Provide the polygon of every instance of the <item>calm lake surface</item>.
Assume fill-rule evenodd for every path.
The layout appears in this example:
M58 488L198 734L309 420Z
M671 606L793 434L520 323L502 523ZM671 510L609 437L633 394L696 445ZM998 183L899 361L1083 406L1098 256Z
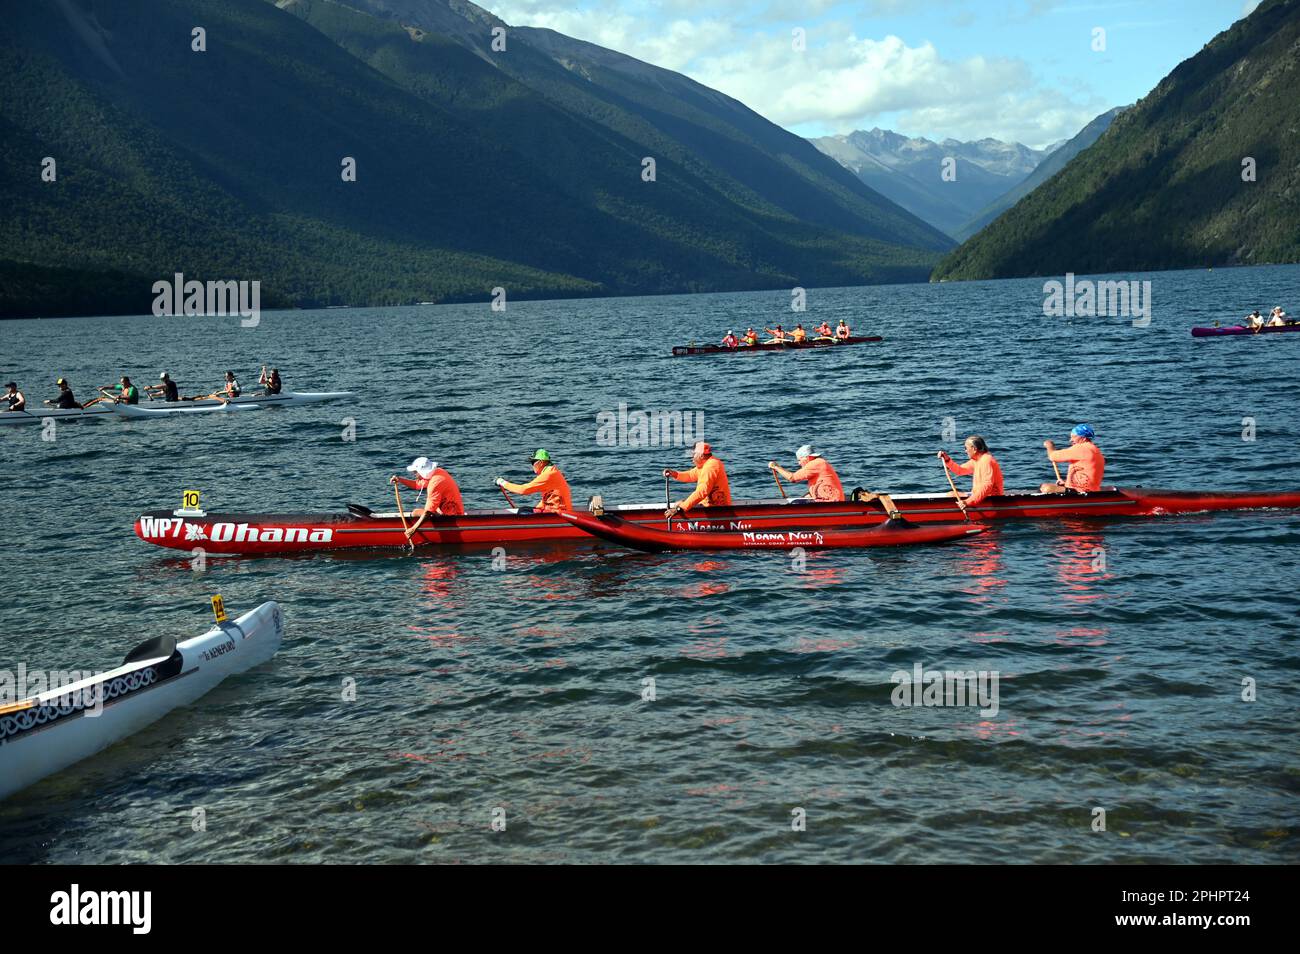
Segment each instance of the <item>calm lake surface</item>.
M0 862L1296 862L1299 858L1300 513L1263 512L1109 522L1012 523L955 546L812 553L800 573L785 553L644 555L570 544L511 548L497 570L490 551L210 560L205 572L133 537L134 516L200 488L206 510L337 510L351 500L382 509L393 502L385 479L420 454L442 461L460 481L469 506L500 506L492 478L524 479L533 448L548 448L582 500L662 501L661 468L684 465L682 448L601 446L596 415L620 408L698 412L740 498L775 495L765 464L813 441L852 486L916 493L947 488L933 452L983 433L1015 489L1051 478L1040 442L1087 420L1108 457L1107 482L1204 489L1293 489L1300 486L1300 335L1193 341L1187 328L1278 305L1300 313L1300 267L1153 273L1150 327L1119 318L1043 318L1043 280L811 290L805 315L790 313L788 292L512 304L503 315L481 305L269 313L251 330L228 318L117 318L0 322L0 376L17 380L35 404L65 375L83 398L124 372L143 385L167 368L188 394L211 389L229 367L251 388L261 363L279 365L289 390L360 390L360 403L150 421L98 420L61 426L52 444L33 426L0 428L0 554L8 583L0 597L0 668L107 669L147 636L203 632L214 592L236 613L273 598L283 603L287 638L277 657L121 744L0 804ZM729 328L841 319L885 342L827 352L672 358L672 344L718 339ZM893 706L891 673L926 667L1000 672L1000 709ZM1257 701L1242 701L1243 679L1257 681ZM790 830L794 809L806 811L806 831ZM493 809L505 810L506 831L491 830ZM356 441L343 441L344 418L356 419ZM194 809L205 809L207 830L192 831ZM1094 808L1105 809L1106 832L1093 831Z

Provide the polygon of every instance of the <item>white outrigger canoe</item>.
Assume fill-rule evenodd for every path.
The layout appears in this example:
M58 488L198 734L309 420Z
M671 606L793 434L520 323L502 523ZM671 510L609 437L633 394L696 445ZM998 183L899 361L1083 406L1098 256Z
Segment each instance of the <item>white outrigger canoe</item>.
M59 409L45 408L16 412L0 412L0 424L12 424L37 422L49 418L68 420L116 415L135 419L203 412L221 412L301 405L336 400L353 400L356 396L355 392L287 392L277 395L265 395L253 394L227 400L208 398L173 402L149 401L134 405L103 402L80 409Z
M110 408L113 413L123 416L136 418L204 412L223 412L293 406L335 400L350 400L356 397L355 392L286 392L276 395L246 395L228 400L200 399L171 402L153 401L134 405L111 404Z
M91 755L153 723L172 710L197 700L228 676L269 660L278 650L284 632L280 605L270 600L237 619L218 624L203 635L177 643L172 636L157 637L136 647L118 669L49 690L21 701L0 706L0 800Z

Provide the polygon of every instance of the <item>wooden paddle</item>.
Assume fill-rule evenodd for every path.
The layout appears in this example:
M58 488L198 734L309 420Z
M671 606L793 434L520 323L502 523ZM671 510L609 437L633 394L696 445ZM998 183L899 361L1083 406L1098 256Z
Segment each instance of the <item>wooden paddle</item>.
M507 492L503 487L498 487L498 488L505 498L510 508L514 509L518 509L515 503Z
M400 486L395 481L393 484L398 511L404 531L409 533L409 527L404 510L404 507L400 495ZM413 551L414 547L412 539L408 536L407 539L407 544Z
M1063 483L1063 479L1060 471L1056 461L1049 458L1052 465L1058 482Z
M952 490L955 500L959 502L958 505L966 521L970 520L969 514L966 508L960 507L960 493L957 488L948 469L946 460L940 458L940 462L947 480Z
M666 475L664 479L665 495L666 511L671 511L672 508L670 492L670 478ZM671 524L672 516L667 517L669 531L672 529Z
M772 470L772 475L783 500L787 500L788 497L780 480L779 476L775 470Z

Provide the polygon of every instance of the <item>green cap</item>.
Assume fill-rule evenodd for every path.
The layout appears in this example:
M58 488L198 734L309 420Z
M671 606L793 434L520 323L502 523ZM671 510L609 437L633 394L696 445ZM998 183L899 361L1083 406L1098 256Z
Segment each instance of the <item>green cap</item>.
M544 449L539 448L530 460L537 461L543 461L550 462L551 458L548 452Z

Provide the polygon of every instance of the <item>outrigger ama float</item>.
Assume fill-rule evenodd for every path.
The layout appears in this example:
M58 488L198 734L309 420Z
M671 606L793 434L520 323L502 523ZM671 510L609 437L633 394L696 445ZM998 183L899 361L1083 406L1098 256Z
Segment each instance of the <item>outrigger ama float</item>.
M156 510L143 514L135 521L135 534L149 544L186 551L201 547L207 554L272 555L362 548L406 549L403 516L394 511L380 514L353 503L344 514L262 514ZM1300 509L1300 490L1276 492L1187 491L1111 487L1089 493L1014 493L988 498L969 510L972 519L982 522L1027 519L1146 517L1221 511L1265 509ZM773 499L739 502L731 506L697 510L668 524L662 504L639 504L604 508L630 524L671 532L762 532L788 530L861 530L881 525L889 518L879 500L835 502ZM413 537L414 545L492 545L516 542L591 538L585 530L559 515L521 507L471 511L459 516L431 515ZM902 517L914 524L950 523L964 519L950 494L891 495Z

